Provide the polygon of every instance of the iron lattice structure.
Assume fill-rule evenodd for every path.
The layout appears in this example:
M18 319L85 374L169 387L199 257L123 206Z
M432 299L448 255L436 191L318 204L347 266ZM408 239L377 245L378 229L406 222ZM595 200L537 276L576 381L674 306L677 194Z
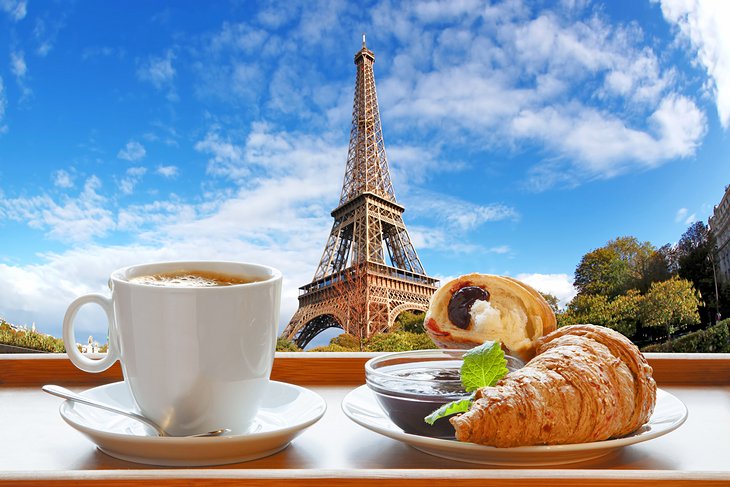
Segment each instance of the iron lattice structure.
M303 348L318 334L327 328L338 327L351 334L361 338L390 329L401 312L407 310L426 311L439 281L427 276L409 236L402 218L404 207L397 203L390 176L381 126L373 69L375 55L366 47L364 35L362 48L353 58L357 69L352 121L346 169L339 204L332 212L334 223L312 282L300 288L299 307L282 334Z

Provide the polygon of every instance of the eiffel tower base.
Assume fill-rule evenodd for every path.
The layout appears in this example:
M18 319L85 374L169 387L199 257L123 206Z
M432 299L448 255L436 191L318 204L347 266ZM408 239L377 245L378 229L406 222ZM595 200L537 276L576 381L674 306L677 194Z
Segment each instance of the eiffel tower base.
M373 334L392 330L398 315L405 311L427 311L431 297L435 291L436 280L423 276L411 274L388 266L370 263L364 275L364 285L348 286L346 291L353 295L343 295L331 281L323 282L315 282L302 288L304 292L299 298L299 308L281 335L294 342L301 348L306 347L314 337L329 328L339 328L345 332L361 339L370 338ZM358 287L365 287L366 293L362 290Z

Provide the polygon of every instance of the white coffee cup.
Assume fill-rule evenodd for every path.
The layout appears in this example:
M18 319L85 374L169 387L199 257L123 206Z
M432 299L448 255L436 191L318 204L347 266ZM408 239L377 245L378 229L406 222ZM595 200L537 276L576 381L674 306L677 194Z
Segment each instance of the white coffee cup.
M88 372L103 372L119 358L125 380L142 414L157 423L172 435L196 434L228 427L235 433L244 433L254 419L269 380L274 358L278 326L282 275L278 270L263 265L229 262L195 261L191 262L168 262L137 265L114 271L110 277L111 298L97 294L84 295L71 303L64 318L63 337L68 356L77 367ZM107 356L97 361L86 357L77 350L73 321L80 307L89 303L98 304L106 313L109 325ZM257 279L251 283L209 287L168 287L130 282L134 277L176 272L181 270L220 273Z

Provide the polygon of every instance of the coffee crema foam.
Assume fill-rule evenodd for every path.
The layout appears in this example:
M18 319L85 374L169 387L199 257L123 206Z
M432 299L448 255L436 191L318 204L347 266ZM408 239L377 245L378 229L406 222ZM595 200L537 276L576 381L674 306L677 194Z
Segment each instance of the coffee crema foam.
M172 272L138 276L129 279L129 283L166 287L189 288L226 286L251 283L263 280L263 279L216 272L179 270Z

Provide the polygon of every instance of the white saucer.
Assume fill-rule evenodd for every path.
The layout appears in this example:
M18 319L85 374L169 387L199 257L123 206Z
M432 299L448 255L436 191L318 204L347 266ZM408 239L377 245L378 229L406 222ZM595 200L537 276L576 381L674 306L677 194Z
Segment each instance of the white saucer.
M253 425L247 434L196 438L160 437L143 424L116 414L70 401L64 401L60 407L60 414L66 422L89 438L102 452L117 458L138 463L167 466L204 466L243 462L260 458L273 454L285 448L299 434L322 417L326 409L326 403L318 394L298 386L275 381L271 381ZM134 408L134 403L128 388L123 381L86 390L81 395L127 409Z
M688 414L686 406L677 398L668 392L658 389L655 410L648 423L630 435L620 438L580 444L530 446L507 448L497 448L452 440L432 438L406 433L389 419L379 405L373 393L364 385L353 390L343 399L342 408L345 414L353 421L366 428L386 436L406 443L419 450L432 455L453 460L490 465L511 466L540 466L557 465L592 460L608 454L623 446L634 444L656 438L672 431L684 423Z

